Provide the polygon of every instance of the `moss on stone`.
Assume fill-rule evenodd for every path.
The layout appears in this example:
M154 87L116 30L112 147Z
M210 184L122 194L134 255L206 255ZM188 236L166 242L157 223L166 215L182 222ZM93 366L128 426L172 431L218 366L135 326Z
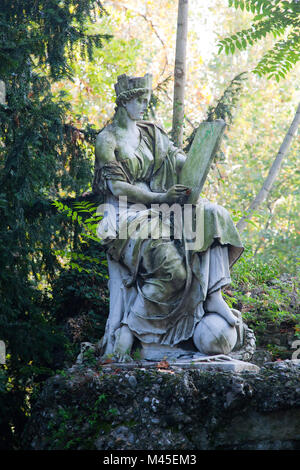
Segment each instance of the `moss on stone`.
M66 371L65 375L55 376L47 381L33 409L31 418L24 434L24 447L31 449L101 449L105 450L130 449L158 450L163 449L215 449L300 448L300 401L300 365L291 361L266 364L259 373L248 372L240 373L184 370L161 372L156 369L142 370L138 368L130 371L122 370L84 369L76 366ZM135 376L136 386L132 386L129 376Z

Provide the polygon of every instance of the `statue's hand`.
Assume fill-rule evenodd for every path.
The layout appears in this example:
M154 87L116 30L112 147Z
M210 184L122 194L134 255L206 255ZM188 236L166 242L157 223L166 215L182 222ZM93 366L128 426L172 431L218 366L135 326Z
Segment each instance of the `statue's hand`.
M163 202L171 204L174 203L180 203L180 204L184 203L187 198L191 192L190 188L184 185L180 184L176 184L169 188L169 189L165 195L164 200Z

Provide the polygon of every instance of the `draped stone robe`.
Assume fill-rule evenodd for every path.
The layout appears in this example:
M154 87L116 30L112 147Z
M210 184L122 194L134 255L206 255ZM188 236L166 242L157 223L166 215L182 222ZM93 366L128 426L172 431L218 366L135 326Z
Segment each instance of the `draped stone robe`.
M98 234L107 253L110 271L110 315L107 323L106 334L114 334L116 329L122 325L127 325L136 337L145 343L156 343L174 346L192 337L196 325L204 314L203 303L208 294L221 288L230 283L229 269L239 257L243 250L241 240L228 212L223 208L204 199L199 200L202 210L202 241L200 249L188 249L184 235L179 239L161 236L162 229L172 229L172 221L162 219L154 207L141 207L141 211L131 202L122 206L109 190L108 182L114 180L122 181L142 187L146 185L152 192L165 192L177 182L176 157L181 150L175 148L165 132L158 126L149 122L143 121L138 123L140 134L140 143L134 154L125 159L101 165L96 161L93 191L104 193L107 206L104 216L98 227ZM119 237L125 230L135 234L131 237ZM150 217L152 221L151 238L147 238Z

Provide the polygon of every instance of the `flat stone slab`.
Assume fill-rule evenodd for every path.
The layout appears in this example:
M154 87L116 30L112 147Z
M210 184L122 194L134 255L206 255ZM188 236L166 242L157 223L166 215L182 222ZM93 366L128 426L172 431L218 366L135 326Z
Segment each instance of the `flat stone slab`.
M149 361L145 360L141 361L122 363L115 362L103 363L101 367L116 369L127 369L127 370L139 368L140 369L146 369L155 368L163 373L171 370L186 369L193 370L191 369L217 371L225 371L240 372L244 371L259 372L260 368L256 365L251 363L233 359L227 356L219 355L221 356L214 356L192 359L191 358L185 359L179 359L172 361Z
M226 371L239 372L246 371L259 372L260 368L256 365L251 363L237 360L231 360L215 361L198 361L192 362L178 361L174 366L186 369L210 370L215 371ZM173 363L169 366L173 367Z

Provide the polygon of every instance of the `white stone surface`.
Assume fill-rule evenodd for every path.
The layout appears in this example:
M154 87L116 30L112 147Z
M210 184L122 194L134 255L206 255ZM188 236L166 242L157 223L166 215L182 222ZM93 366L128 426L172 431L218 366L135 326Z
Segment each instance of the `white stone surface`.
M224 318L217 314L212 313L205 316L196 327L194 332L193 339L195 345L199 351L205 354L215 354L221 351L225 354L230 353L234 347L237 341L237 332L236 328L230 325Z
M180 183L192 187L192 190L187 203L196 204L199 198L209 170L212 162L220 143L225 127L225 123L222 119L211 122L204 122L200 124L198 128L186 161L180 174Z
M202 123L199 127L187 156L171 142L163 129L158 125L142 120L151 95L151 77L148 73L143 77L129 77L124 74L119 77L116 85L117 103L116 113L111 123L100 132L96 140L95 189L105 196L106 206L111 198L116 200L110 212L104 210L104 216L97 229L97 233L107 247L109 272L110 308L104 336L101 341L101 353L121 362L131 362L130 354L135 342L140 341L143 359L154 360L181 358L187 356L184 343L192 339L196 328L197 332L190 349L211 355L231 352L241 338L243 331L237 317L224 300L221 289L230 283L230 267L238 258L243 250L242 243L227 209L203 199L199 203L199 197L210 166L219 145L225 126L224 120ZM151 240L148 240L149 218L154 210L151 205L165 204L170 206L176 203L182 217L183 205L192 202L198 211L190 211L189 218L185 216L177 237L162 235L156 236L151 229ZM118 228L114 236L109 232L111 217L115 211ZM169 211L166 224L163 217L156 227L172 225ZM116 203L121 196L126 198L126 209ZM197 242L189 243L195 238Z
M166 361L163 362L149 361L142 360L142 361L127 363L119 363L115 362L103 365L104 368L133 369L143 369L156 368L162 372L169 372L173 370L188 369L194 369L208 371L216 371L214 372L222 371L241 372L246 371L259 372L260 368L256 365L251 363L233 359L225 355L218 355L214 356L206 356L194 358L182 359L178 359L170 362ZM166 366L168 362L169 366Z

